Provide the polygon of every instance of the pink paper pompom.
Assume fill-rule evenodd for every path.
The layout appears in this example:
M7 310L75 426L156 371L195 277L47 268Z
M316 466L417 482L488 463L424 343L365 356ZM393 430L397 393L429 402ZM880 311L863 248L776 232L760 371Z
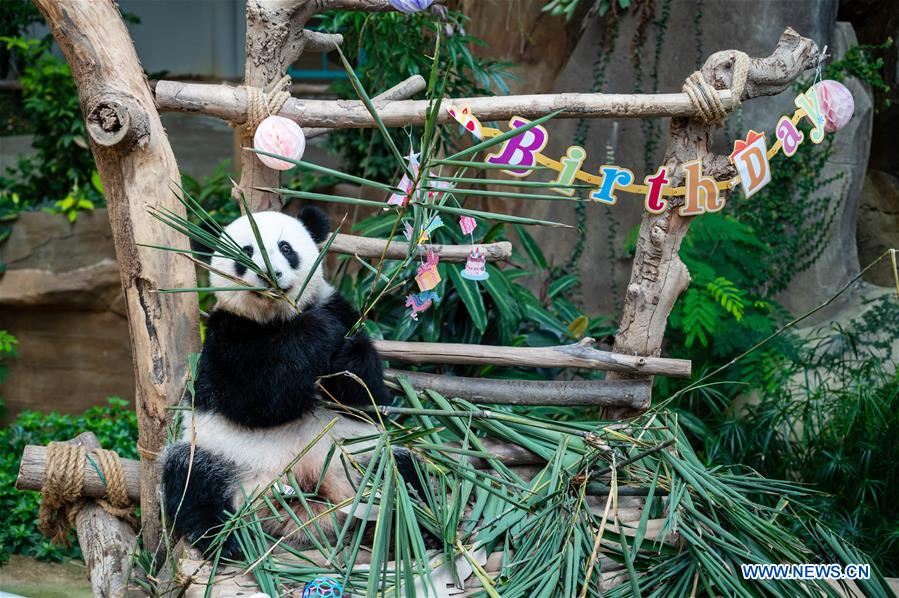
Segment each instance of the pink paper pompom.
M841 83L834 80L823 80L815 85L815 88L821 111L825 118L825 131L832 133L840 129L848 123L854 113L854 100L850 91Z
M296 122L280 116L269 116L259 124L254 135L254 149L280 155L295 160L301 160L305 150L305 136L301 128ZM287 170L293 167L292 163L265 155L257 154L261 162L270 168L277 170Z

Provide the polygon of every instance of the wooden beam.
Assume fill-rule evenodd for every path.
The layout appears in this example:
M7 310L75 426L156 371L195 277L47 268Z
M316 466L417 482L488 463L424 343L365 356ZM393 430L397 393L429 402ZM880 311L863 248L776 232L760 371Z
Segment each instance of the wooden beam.
M680 245L688 230L693 217L678 214L679 202L671 200L669 209L661 214L643 213L630 280L626 290L621 322L614 344L614 351L631 355L656 356L660 354L668 317L677 299L690 283L689 271L679 258ZM803 72L818 63L818 51L815 43L788 28L782 35L773 53L767 58L751 60L742 99L781 93ZM679 186L684 182L683 164L696 159L703 159L703 173L719 180L727 180L737 174L727 157L710 153L713 126L697 119L675 118L671 121L665 160L672 186ZM718 89L731 87L735 62L734 51L721 51L710 56L701 71L707 81ZM611 420L634 416L635 412L607 411L603 415ZM627 377L628 373L612 374L612 378Z
M136 51L114 1L35 0L71 69L77 88L91 146L103 186L120 270L131 337L142 467L141 511L144 548L155 551L161 531L158 495L159 470L157 458L166 436L167 406L178 402L189 373L188 357L199 350L197 298L186 294L158 294L160 288L195 288L195 268L186 260L172 260L169 254L138 245L145 243L188 249L187 238L152 217L147 208L148 204L185 216L184 207L170 189L180 183L180 175Z
M406 258L408 253L408 242L392 240L388 248L386 240L341 234L337 234L328 252L360 256L360 258L375 259L380 259L386 250L385 259L401 260ZM450 245L426 244L418 246L417 250L419 256L424 256L430 250L439 255L442 262L466 262L473 245ZM506 261L512 256L512 246L510 242L497 242L476 245L484 254L487 260L491 262Z
M374 97L372 101L390 101L407 99L418 93L423 91L427 88L427 84L424 78L420 75L414 75L392 87L386 91ZM305 127L303 130L307 140L313 138L326 134L335 129L331 128L319 128Z
M507 120L514 116L535 118L557 111L562 111L556 118L622 118L689 117L697 113L685 93L644 94L564 93L444 99L438 119L442 123L452 120L446 108L451 104L468 105L482 122ZM247 101L245 89L233 86L160 80L156 87L156 99L160 110L197 113L216 117L237 123L245 122ZM290 98L278 113L307 127L344 128L371 128L377 125L360 100L327 100ZM396 127L424 124L429 103L425 100L373 101L385 126ZM725 107L733 105L730 91L723 90L718 94Z
M416 389L429 389L444 395L481 403L525 405L583 406L595 406L643 409L648 407L651 382L647 379L610 381L604 380L546 381L458 377L387 369L384 374L387 380L396 382L403 376Z
M40 490L44 485L48 450L46 446L36 445L26 445L23 451L22 458L15 486L18 490ZM121 459L125 476L128 497L133 501L139 501L141 497L140 470L140 462L136 460ZM85 463L84 472L84 486L82 490L82 496L89 498L103 498L106 494L106 484L101 478L97 469ZM90 449L95 447L87 445Z
M586 338L575 344L552 347L508 347L502 346L374 340L375 345L382 358L416 364L449 364L490 365L516 367L548 367L577 368L623 372L644 376L649 375L661 375L688 379L691 374L691 364L689 360L637 356L592 349L593 339Z

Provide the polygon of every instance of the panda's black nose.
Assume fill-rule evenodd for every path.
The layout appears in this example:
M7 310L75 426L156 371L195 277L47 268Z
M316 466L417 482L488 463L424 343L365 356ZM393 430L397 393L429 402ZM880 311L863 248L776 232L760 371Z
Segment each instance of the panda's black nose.
M277 271L276 270L275 275L277 278L281 278L282 277L282 273L281 271Z

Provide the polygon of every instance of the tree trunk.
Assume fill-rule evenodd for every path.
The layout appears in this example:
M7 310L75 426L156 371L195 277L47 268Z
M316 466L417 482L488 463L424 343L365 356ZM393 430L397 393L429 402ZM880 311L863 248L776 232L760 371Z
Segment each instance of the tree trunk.
M149 205L185 214L173 190L181 179L145 77L128 32L113 0L35 0L72 70L96 163L104 188L125 298L133 353L141 462L141 505L144 547L154 551L160 537L157 458L165 440L166 406L178 402L188 375L188 355L199 350L197 297L189 294L159 294L160 288L196 287L194 267L186 260L172 260L165 252L138 246L139 242L187 248L187 239L148 214Z
M631 278L627 287L622 318L613 348L613 352L631 355L660 356L668 317L678 297L689 286L690 274L678 255L681 243L688 230L693 217L683 217L677 212L684 198L671 199L668 211L658 215L644 212L637 242ZM788 87L801 73L817 65L818 51L815 43L788 28L782 35L772 55L761 59L752 59L742 96L743 100L766 95L775 95ZM710 139L713 126L692 118L673 118L670 126L665 161L672 187L681 186L684 182L683 163L693 160L703 159L703 173L720 181L734 177L737 173L727 157L710 153ZM709 57L700 71L709 83L718 90L730 88L732 82L735 60L733 51L720 51ZM605 416L612 419L631 417L638 414L632 411L612 409L606 411ZM631 374L613 372L606 379L635 377Z

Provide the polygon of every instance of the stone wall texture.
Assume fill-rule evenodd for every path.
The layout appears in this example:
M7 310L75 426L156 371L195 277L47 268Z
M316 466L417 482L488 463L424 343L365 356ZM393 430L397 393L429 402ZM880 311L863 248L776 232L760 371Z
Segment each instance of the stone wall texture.
M13 223L11 236L0 248L0 261L8 268L0 280L0 329L8 330L19 339L19 358L9 361L10 372L0 391L6 403L8 419L24 409L47 411L79 412L112 396L120 396L130 400L135 395L127 323L109 222L105 209L81 214L73 225L62 215L37 212L23 214Z

